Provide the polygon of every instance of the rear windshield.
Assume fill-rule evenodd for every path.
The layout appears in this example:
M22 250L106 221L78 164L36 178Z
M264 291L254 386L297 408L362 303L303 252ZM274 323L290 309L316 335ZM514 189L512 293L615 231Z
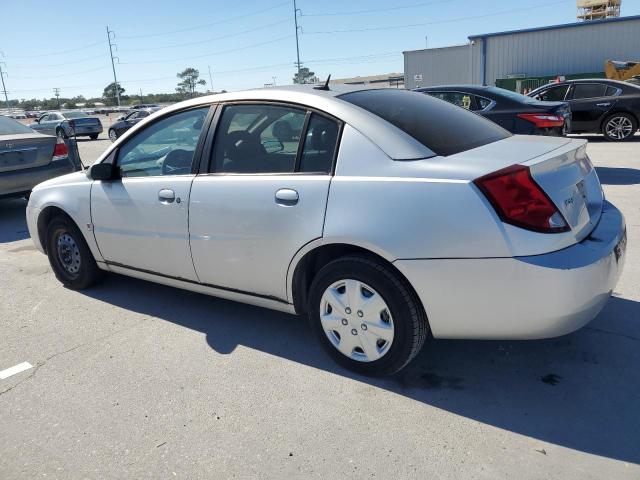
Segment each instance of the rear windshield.
M83 112L63 112L62 114L65 118L70 119L75 119L87 117L87 114Z
M485 145L509 137L510 133L492 122L462 108L422 93L396 89L380 89L376 90L366 90L340 95L341 99L356 105L380 117L404 131L438 155L448 156Z
M0 115L0 135L8 135L30 133L34 133L33 130L10 118Z

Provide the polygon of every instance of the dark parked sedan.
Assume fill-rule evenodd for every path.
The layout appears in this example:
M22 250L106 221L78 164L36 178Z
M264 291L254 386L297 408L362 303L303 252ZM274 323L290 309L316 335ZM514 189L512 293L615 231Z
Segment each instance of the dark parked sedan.
M81 166L70 158L67 145L55 137L39 133L7 117L0 116L0 197L27 196L34 186L46 180L65 174L80 170Z
M61 138L68 138L74 136L88 136L93 140L97 139L99 135L103 130L102 124L98 118L88 116L86 113L77 111L62 111L60 112L48 112L41 116L34 123L27 125L31 128L42 133L55 135Z
M528 135L561 135L570 131L571 127L571 112L567 103L539 101L531 98L502 88L473 85L455 85L451 86L438 86L421 88L416 90L449 102L472 111L491 120L512 133Z
M630 140L638 129L640 117L640 86L625 82L603 79L581 79L549 84L532 91L528 95L533 98L543 100L563 100L569 103L572 111L573 120L572 133L602 133L608 140L617 141Z
M111 126L108 131L109 138L113 142L134 125L140 121L161 108L162 107L153 107L155 108L137 109L124 116L119 118L118 121Z

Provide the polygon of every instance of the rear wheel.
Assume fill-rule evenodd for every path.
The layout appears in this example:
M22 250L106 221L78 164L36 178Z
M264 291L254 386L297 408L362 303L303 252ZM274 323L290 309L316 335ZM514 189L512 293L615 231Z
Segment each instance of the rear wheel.
M607 139L611 141L625 141L631 139L634 135L638 128L638 124L635 118L630 114L619 112L621 113L615 113L606 118L603 124L602 132Z
M48 225L46 238L47 244L47 252L50 264L57 279L66 286L73 289L82 289L98 283L103 277L103 272L99 269L91 252L84 238L74 222L64 216L57 216Z
M89 135L90 139L95 140L97 140L99 135L100 134L91 134Z
M109 139L113 142L115 142L116 141L118 137L117 134L114 129L109 129L108 133Z
M428 323L422 307L414 292L396 272L379 260L365 256L348 256L334 260L321 269L315 277L310 289L308 312L311 325L326 351L341 365L357 372L372 375L390 375L402 369L420 350L428 334Z

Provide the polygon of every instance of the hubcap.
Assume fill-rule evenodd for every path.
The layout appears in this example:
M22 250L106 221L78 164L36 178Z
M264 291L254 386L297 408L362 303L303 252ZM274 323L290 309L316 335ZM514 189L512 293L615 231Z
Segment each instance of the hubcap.
M110 132L109 130L109 137L112 142L116 142L114 141L117 140L117 136L115 132L116 131L111 130Z
M620 140L625 138L634 132L632 132L633 126L631 120L626 117L620 116L618 117L614 117L607 122L605 129L606 132L609 137Z
M72 236L67 233L63 233L58 237L57 246L58 259L63 268L72 276L77 276L80 270L81 262L80 252L76 242Z
M320 308L320 318L323 330L334 347L344 355L356 361L367 362L378 360L388 352L392 344L394 336L394 326L390 310L382 297L372 288L366 284L357 280L347 279L335 282L326 289L321 299Z

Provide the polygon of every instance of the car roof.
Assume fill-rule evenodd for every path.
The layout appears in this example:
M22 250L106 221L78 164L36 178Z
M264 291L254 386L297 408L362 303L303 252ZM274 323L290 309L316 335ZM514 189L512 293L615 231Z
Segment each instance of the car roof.
M186 108L222 102L253 101L280 102L299 105L324 112L341 120L353 127L368 138L390 157L399 160L415 159L432 157L436 154L405 132L378 116L349 102L339 99L340 95L364 90L373 91L381 89L360 86L338 85L331 84L328 90L314 88L314 85L301 85L265 88L217 94L199 97L169 106L154 114L150 118L163 115Z

